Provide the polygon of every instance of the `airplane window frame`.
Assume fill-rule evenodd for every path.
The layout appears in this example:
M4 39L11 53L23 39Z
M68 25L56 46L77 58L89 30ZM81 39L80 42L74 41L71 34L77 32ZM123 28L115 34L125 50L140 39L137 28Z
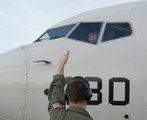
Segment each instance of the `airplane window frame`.
M74 40L81 41L87 43L93 44L97 44L100 36L103 23L104 22L83 22L79 23L77 27L74 29L68 37L69 38ZM93 42L88 41L88 33L93 32L91 31L96 31L98 35L96 40L97 41ZM80 29L79 31L79 27L83 24L87 25L86 24L89 26L85 29L87 30L80 28ZM77 33L75 32L78 32L82 29L83 30L81 35L81 33L78 33L78 35L76 35ZM96 26L93 24L97 24L99 26ZM84 35L84 38L80 37L81 36ZM93 25L93 27L89 25L91 25L92 23ZM80 36L78 36L79 34ZM97 27L97 30L96 28Z
M51 40L59 38L65 37L69 34L67 33L71 33L69 32L74 28L76 24L72 24L64 26L63 26L49 29L38 38L35 42L46 41L47 40ZM52 35L52 38L51 35L50 36L49 34L51 34L52 31L52 33L53 34L53 32L56 32L57 30L58 34L57 32L58 36L54 35L54 38L53 35ZM49 35L48 36L48 38L43 37L45 36ZM65 33L63 35L60 33ZM65 30L64 32L62 31ZM41 39L42 38L44 39Z
M103 32L103 33L102 37L101 42L106 42L114 40L121 38L124 38L132 35L133 31L131 24L128 22L112 22L110 23L106 23L105 28ZM119 27L118 26L116 27L116 25L120 25L118 24L124 24L129 26L127 26L128 28L129 29L125 28L120 28L123 26ZM119 30L120 30L124 33L122 35ZM113 29L111 29L112 26ZM115 26L113 26L114 24ZM128 30L128 34L127 32ZM111 33L113 34L110 34ZM106 37L108 38L105 38Z

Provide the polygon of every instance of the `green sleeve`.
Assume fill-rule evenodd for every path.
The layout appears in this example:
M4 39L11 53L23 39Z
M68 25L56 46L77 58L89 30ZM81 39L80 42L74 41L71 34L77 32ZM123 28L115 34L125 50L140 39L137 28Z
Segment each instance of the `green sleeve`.
M49 88L48 98L49 102L48 109L50 116L50 120L60 120L64 119L65 115L65 102L64 93L64 87L66 83L66 81L64 77L64 75L55 75L53 78L53 80ZM55 103L60 103L63 107L64 105L64 107L55 108L54 109L52 105Z

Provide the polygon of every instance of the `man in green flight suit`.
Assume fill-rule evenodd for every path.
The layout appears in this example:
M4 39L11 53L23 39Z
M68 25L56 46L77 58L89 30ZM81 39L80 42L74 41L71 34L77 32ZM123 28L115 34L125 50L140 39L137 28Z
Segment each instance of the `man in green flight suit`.
M86 106L88 101L90 101L90 99L92 96L92 92L90 89L88 81L83 78L84 77L77 76L73 78L68 82L65 80L64 75L64 67L67 61L68 61L69 51L67 51L67 53L61 56L59 60L59 63L57 71L57 75L54 75L53 80L49 88L48 98L49 100L48 110L50 115L50 120L93 120L89 114L86 110ZM66 99L69 104L69 107L66 109L65 110ZM64 87L66 84L67 82L67 86L65 92L64 91Z

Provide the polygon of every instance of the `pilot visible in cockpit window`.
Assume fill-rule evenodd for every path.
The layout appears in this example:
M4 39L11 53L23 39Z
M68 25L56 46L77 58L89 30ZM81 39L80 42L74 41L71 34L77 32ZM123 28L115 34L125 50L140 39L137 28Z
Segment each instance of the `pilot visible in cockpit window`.
M95 44L96 44L98 37L98 32L94 31L92 33L91 31L88 35L88 42Z

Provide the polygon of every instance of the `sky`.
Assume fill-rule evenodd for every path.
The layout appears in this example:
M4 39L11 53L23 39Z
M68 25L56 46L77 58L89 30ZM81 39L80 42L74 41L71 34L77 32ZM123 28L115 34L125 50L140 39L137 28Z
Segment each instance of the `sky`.
M136 1L137 0L0 0L0 54L23 45L30 44L32 43L42 34L49 28L55 24L63 20L78 14L95 9L110 5L127 2Z

